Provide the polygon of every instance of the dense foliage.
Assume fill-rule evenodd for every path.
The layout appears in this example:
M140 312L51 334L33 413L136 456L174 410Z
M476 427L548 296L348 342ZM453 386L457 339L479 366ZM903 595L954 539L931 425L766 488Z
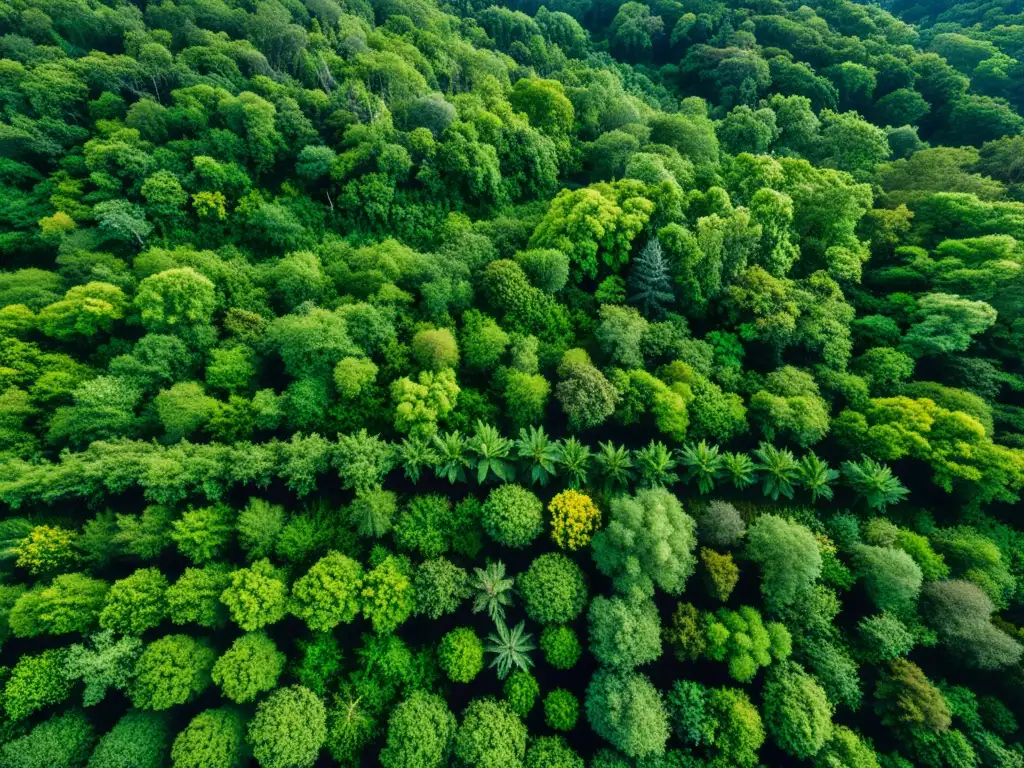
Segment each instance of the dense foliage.
M319 765L454 768L1024 768L1024 536L1018 519L1024 472L1024 20L1019 3L681 0L512 0L5 0L0 14L0 768L303 768Z

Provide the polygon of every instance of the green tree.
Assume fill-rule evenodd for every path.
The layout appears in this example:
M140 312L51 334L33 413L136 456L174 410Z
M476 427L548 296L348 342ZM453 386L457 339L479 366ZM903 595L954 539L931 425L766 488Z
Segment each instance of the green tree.
M273 692L257 706L256 712L247 727L248 740L257 761L266 768L297 768L310 767L314 764L327 737L326 712L323 702L310 691L302 686L290 686Z
M236 768L242 764L245 751L245 720L241 712L225 707L215 709L208 709L195 716L175 738L171 752L173 765L183 768Z
M818 543L811 531L799 524L774 515L765 514L758 517L748 529L746 555L761 566L761 590L769 607L782 607L790 604L808 590L822 572L822 559Z
M542 624L558 624L571 622L583 611L587 602L587 589L583 572L575 562L562 553L547 553L536 558L527 570L517 578L518 589L523 599L525 610L530 618Z
M499 543L505 546L520 548L527 546L540 534L543 528L543 505L535 494L516 484L505 484L491 491L483 508L483 525L488 534Z
M639 598L625 599L617 596L609 599L598 595L591 603L588 612L589 638L589 648L600 663L610 667L627 670L656 660L662 655L661 627L657 609L653 601Z
M378 757L383 768L439 768L448 764L452 741L457 730L457 721L442 697L422 691L415 691L393 710L388 722L387 743Z
M454 613L471 594L468 573L442 557L426 561L417 567L414 578L414 585L416 605L416 611L435 621L448 614Z
M124 637L115 640L112 630L105 630L91 636L89 645L75 644L67 649L64 674L71 681L83 680L83 705L88 707L101 703L110 688L122 691L127 691L134 676L137 662L143 648L143 642L137 637Z
M49 649L39 653L22 655L12 669L4 687L3 705L8 717L13 721L23 720L35 712L60 703L67 699L72 689L72 682L66 678L64 671L67 657L65 649Z
M210 672L216 658L215 652L202 641L183 634L165 636L147 645L136 663L134 680L128 690L133 705L139 708L159 711L192 701L208 687L211 681Z
M669 734L668 716L660 694L647 677L633 672L616 672L609 670L599 670L592 679L587 690L585 706L588 721L595 732L630 758L658 757L664 753Z
M561 687L548 693L543 702L546 724L551 728L557 731L570 731L575 727L579 713L579 702L571 692Z
M98 617L101 628L121 634L141 635L145 631L159 625L167 615L166 593L170 585L166 578L157 568L147 568L137 570L129 576L113 583L106 595L103 609Z
M11 632L16 637L30 638L45 634L56 635L71 633L84 634L96 625L109 587L106 582L88 577L83 574L65 574L54 578L50 584L22 592L17 597L7 618Z
M235 640L226 652L219 657L212 667L211 674L213 682L219 686L226 697L237 703L247 703L253 701L262 693L273 689L284 668L286 658L273 641L263 633L248 633Z
M764 693L764 716L768 732L781 749L800 759L808 759L821 751L833 733L832 706L824 690L813 677L796 665L790 664L781 666L771 672Z
M415 600L409 562L404 558L388 554L381 562L365 574L361 594L361 609L365 617L370 620L376 632L386 634L392 632L409 618L415 607Z
M236 524L239 543L246 552L250 560L254 560L266 557L272 554L287 518L284 508L280 505L274 505L262 499L250 498L245 508L239 513Z
M221 601L227 606L232 620L245 631L251 632L282 620L287 612L288 602L288 588L283 571L271 565L267 558L255 562L248 568L233 571L229 576L229 583L221 596Z
M471 701L464 713L453 742L453 755L458 765L475 768L522 768L526 750L527 728L505 702L489 698L479 698Z
M453 682L467 683L472 681L483 668L483 644L471 628L461 627L450 631L444 635L438 648L438 657L441 668Z
M635 588L648 593L654 584L671 594L680 594L695 566L696 526L692 518L685 514L679 501L665 489L654 488L641 491L634 496L621 496L611 500L608 524L593 537L593 556L600 571L615 579L618 590L627 594Z
M169 617L174 624L179 625L194 623L207 628L217 628L225 625L229 617L227 607L221 601L221 596L231 583L230 575L231 567L221 563L213 563L200 568L186 568L176 582L168 588L165 594Z
M140 768L160 768L165 765L170 751L172 734L166 717L160 714L149 712L129 711L114 726L111 730L101 737L89 761L90 768L127 768L134 765Z
M26 735L18 737L0 747L0 762L7 768L51 768L56 765L72 768L84 768L96 742L96 735L93 726L81 711L73 710L64 714L53 717L37 725Z
M292 613L304 620L313 632L330 630L341 623L351 623L359 612L359 597L362 586L363 568L358 562L344 555L332 551L315 563L306 574L295 581L292 588Z

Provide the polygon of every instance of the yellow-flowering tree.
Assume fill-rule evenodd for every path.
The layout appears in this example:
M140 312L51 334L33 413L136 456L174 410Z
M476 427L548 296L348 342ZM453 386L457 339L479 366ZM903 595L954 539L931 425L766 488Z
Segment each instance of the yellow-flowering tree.
M548 508L551 515L552 537L555 543L563 549L578 550L588 545L592 536L599 527L601 514L599 509L588 495L575 490L566 490L553 497Z

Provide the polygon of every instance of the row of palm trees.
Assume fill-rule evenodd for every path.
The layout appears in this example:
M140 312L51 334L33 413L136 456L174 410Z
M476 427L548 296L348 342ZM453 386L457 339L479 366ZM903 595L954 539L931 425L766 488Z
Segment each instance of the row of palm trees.
M559 478L570 488L597 487L610 494L627 491L633 483L645 487L667 487L680 483L694 484L702 496L726 484L741 490L758 484L763 494L776 501L780 498L792 499L798 489L808 493L812 502L832 500L836 481L841 479L868 507L882 511L889 505L903 500L909 492L887 466L865 457L855 462L843 462L838 470L811 451L798 459L791 451L762 441L753 454L723 451L703 440L674 450L656 439L636 450L608 441L599 443L596 451L573 437L553 441L542 427L522 428L517 439L504 437L493 425L478 422L473 436L454 431L439 433L427 438L407 438L396 446L397 458L407 478L417 483L427 469L453 484L473 480L480 484L493 480L508 482L518 479L529 484L544 486Z

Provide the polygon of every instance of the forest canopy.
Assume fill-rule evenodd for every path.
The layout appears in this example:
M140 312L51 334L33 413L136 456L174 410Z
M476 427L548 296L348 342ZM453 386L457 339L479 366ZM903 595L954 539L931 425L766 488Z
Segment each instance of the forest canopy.
M395 768L1024 768L1024 533L1018 520L1024 477L1024 19L1019 2L601 0L115 0L6 0L0 17L0 768L308 768L331 765Z

